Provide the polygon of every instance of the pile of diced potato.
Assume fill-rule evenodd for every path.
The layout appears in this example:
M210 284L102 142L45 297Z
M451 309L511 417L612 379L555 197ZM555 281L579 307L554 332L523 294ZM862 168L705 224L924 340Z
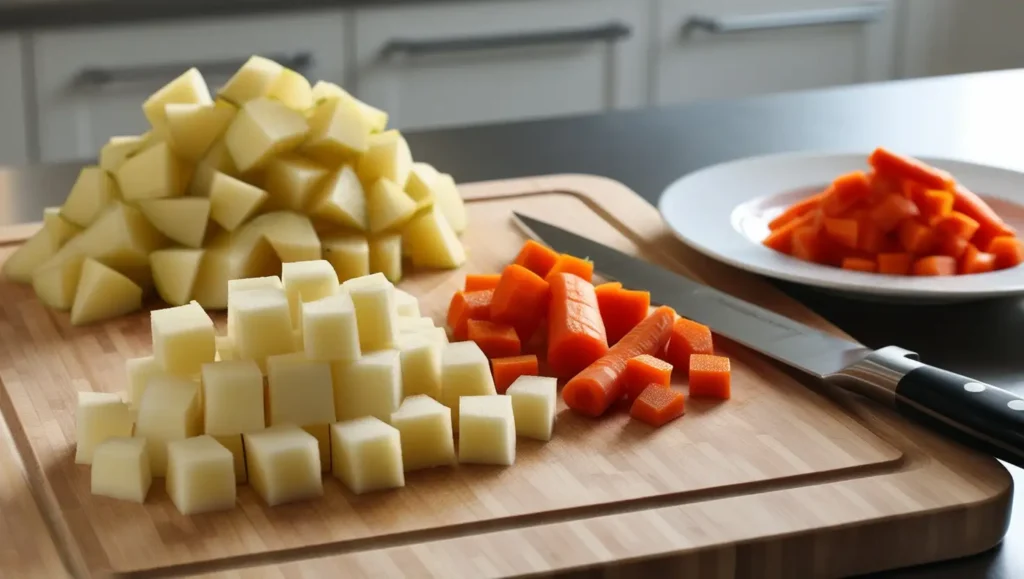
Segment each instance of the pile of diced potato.
M281 275L227 281L227 332L218 337L213 322L197 301L151 312L153 355L127 361L128 401L113 393L80 392L77 414L77 463L91 465L92 493L143 503L154 477L164 477L169 497L183 514L230 508L236 503L236 484L248 482L269 506L323 495L321 472L330 472L354 493L405 486L405 472L460 463L513 465L518 435L549 441L555 417L556 379L523 375L504 396L497 394L486 356L473 341L449 343L444 329L421 315L416 297L398 289L380 272L341 282L326 259L284 263Z
M42 229L6 260L2 271L9 280L32 284L39 298L50 307L71 311L72 324L96 322L139 309L145 293L154 286L164 302L177 306L194 300L208 310L227 307L227 280L278 274L281 263L326 258L343 280L379 272L395 283L402 277L403 256L420 268L456 268L466 260L458 235L466 228L466 211L453 178L413 159L403 135L387 128L387 114L353 97L337 85L322 81L313 86L300 74L255 55L212 97L200 72L192 68L149 97L141 107L152 128L141 136L114 136L100 151L98 165L83 168L63 205L45 210Z

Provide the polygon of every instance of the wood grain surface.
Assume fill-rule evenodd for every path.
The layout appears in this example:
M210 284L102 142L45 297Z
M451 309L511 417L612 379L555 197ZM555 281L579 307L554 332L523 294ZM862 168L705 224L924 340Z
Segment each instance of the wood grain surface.
M248 487L241 486L236 510L191 517L178 515L158 480L144 506L90 496L88 467L73 464L75 391L125 389L123 359L150 353L148 314L139 314L90 328L72 328L66 315L44 309L27 287L0 283L0 404L65 559L75 575L102 576L113 573L247 577L341 576L352 577L496 577L532 574L587 574L598 569L616 576L651 576L653 572L718 577L831 577L955 557L985 550L999 541L1008 519L1011 477L996 461L972 453L896 419L886 411L822 386L809 386L757 354L721 340L717 346L733 358L734 400L716 404L691 400L685 417L657 431L642 427L619 412L595 422L560 409L552 442L545 444L519 440L516 464L509 468L466 466L410 474L404 489L355 497L330 477L322 499L273 508L265 507ZM756 278L711 262L681 247L665 229L656 210L620 184L596 177L569 175L465 185L471 225L464 238L471 259L463 271L410 274L401 286L419 297L424 313L442 321L447 302L466 272L493 272L509 261L524 238L508 219L513 208L678 270L804 322L838 333L821 319Z

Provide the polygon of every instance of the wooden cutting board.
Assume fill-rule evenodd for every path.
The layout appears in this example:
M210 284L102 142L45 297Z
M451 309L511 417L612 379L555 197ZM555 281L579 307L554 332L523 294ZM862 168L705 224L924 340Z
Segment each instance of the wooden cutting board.
M808 577L842 576L973 554L997 544L1005 529L1012 489L1011 476L992 458L976 455L894 417L886 410L826 387L807 384L754 352L720 339L716 346L733 360L733 399L723 403L689 400L686 416L656 431L632 421L621 411L599 420L583 419L560 406L552 442L518 441L516 464L509 468L470 466L411 473L405 488L355 497L329 476L322 499L272 508L265 507L248 486L241 486L236 510L190 517L179 515L157 480L144 506L91 496L88 467L73 464L76 390L124 391L123 359L150 353L149 321L145 313L86 328L70 327L67 315L45 309L27 287L0 282L0 405L59 548L73 575L98 576L119 573L286 577L303 576L480 578L611 570L615 576ZM682 247L665 228L656 210L621 184L593 176L565 175L464 185L471 225L464 237L470 262L460 271L411 274L401 286L419 297L423 311L441 324L448 301L466 272L495 272L511 260L524 238L509 220L513 208L667 266L799 320L839 334L836 329L761 280L714 263ZM31 226L1 233L0 260L31 230Z

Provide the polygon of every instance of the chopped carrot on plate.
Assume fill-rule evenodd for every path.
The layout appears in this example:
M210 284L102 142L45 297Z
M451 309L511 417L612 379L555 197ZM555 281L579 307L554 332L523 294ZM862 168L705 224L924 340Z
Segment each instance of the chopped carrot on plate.
M696 354L690 357L689 366L689 384L691 397L701 397L723 399L729 399L731 395L731 366L729 357L703 354Z
M550 302L548 312L548 348L547 363L556 377L570 378L606 354L608 350L608 342L594 287L590 282L573 274L553 271L548 277L550 284Z
M770 230L774 231L794 220L820 207L821 202L825 196L825 191L796 202L788 207L768 224Z
M470 341L475 342L488 358L501 358L521 355L521 344L514 328L509 325L499 324L486 320L477 320L469 319L467 323L467 336Z
M659 427L683 415L685 411L685 398L683 394L670 388L666 388L656 384L651 384L643 390L633 403L630 409L630 416L647 424L654 427Z
M990 253L980 251L973 244L969 244L960 259L958 269L958 273L963 274L974 274L990 272L995 270L996 256Z
M522 355L510 357L496 358L491 360L492 368L492 372L496 390L498 394L504 394L512 383L518 378L525 375L534 376L539 375L539 365L537 355Z
M624 372L624 387L626 400L633 402L647 386L653 384L665 387L670 387L673 365L650 355L644 354L628 360Z
M910 253L882 253L877 256L878 273L893 275L909 275L913 262L913 257Z
M878 271L878 266L876 260L865 258L850 257L842 259L841 268L846 270L866 272L872 273Z
M1018 238L1010 236L1000 236L995 238L987 245L987 252L995 256L995 261L994 265L995 269L1004 269L1016 266L1024 261L1024 247Z
M957 263L955 258L947 256L926 256L915 261L912 270L913 275L920 276L947 276L956 275L957 271Z
M869 163L877 173L900 179L904 179L919 183L924 186L935 189L948 189L956 182L948 172L932 167L921 161L913 158L895 153L883 147L878 147L868 158Z

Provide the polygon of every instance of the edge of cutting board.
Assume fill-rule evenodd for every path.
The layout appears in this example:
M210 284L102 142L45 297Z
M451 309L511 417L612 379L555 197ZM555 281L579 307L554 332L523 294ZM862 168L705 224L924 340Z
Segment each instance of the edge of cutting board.
M591 516L568 513L563 518L498 526L474 534L457 532L426 541L400 537L347 551L313 548L263 558L253 567L239 561L165 568L142 575L202 573L206 576L245 577L382 576L413 562L429 574L450 579L486 576L576 575L599 571L619 577L680 576L749 577L844 576L961 557L984 551L1000 543L1008 524L1013 479L998 461L972 452L899 418L884 408L824 385L812 385L886 442L902 451L905 457L891 467L846 477L819 478L761 492L693 496L648 503L642 509ZM839 336L848 336L762 279L718 263L686 248L667 230L657 210L621 183L591 175L565 174L466 184L459 187L467 201L540 193L566 193L576 196L631 240L650 250L651 259L713 286ZM32 529L40 546L34 557L51 557L46 570L59 568L58 548L76 576L84 571L67 528L58 524L49 527L56 540L41 536L40 519ZM36 468L25 466L44 511L55 516L60 505ZM38 223L0 228L0 244L19 242L37 229ZM33 456L15 418L12 436L23 456ZM0 481L15 477L6 467L21 460L7 461L0 447ZM828 511L813 511L806 503L830 504ZM504 554L496 559L473 557L480 552ZM5 512L2 521L19 523ZM0 410L11 411L9 404L0 404Z

